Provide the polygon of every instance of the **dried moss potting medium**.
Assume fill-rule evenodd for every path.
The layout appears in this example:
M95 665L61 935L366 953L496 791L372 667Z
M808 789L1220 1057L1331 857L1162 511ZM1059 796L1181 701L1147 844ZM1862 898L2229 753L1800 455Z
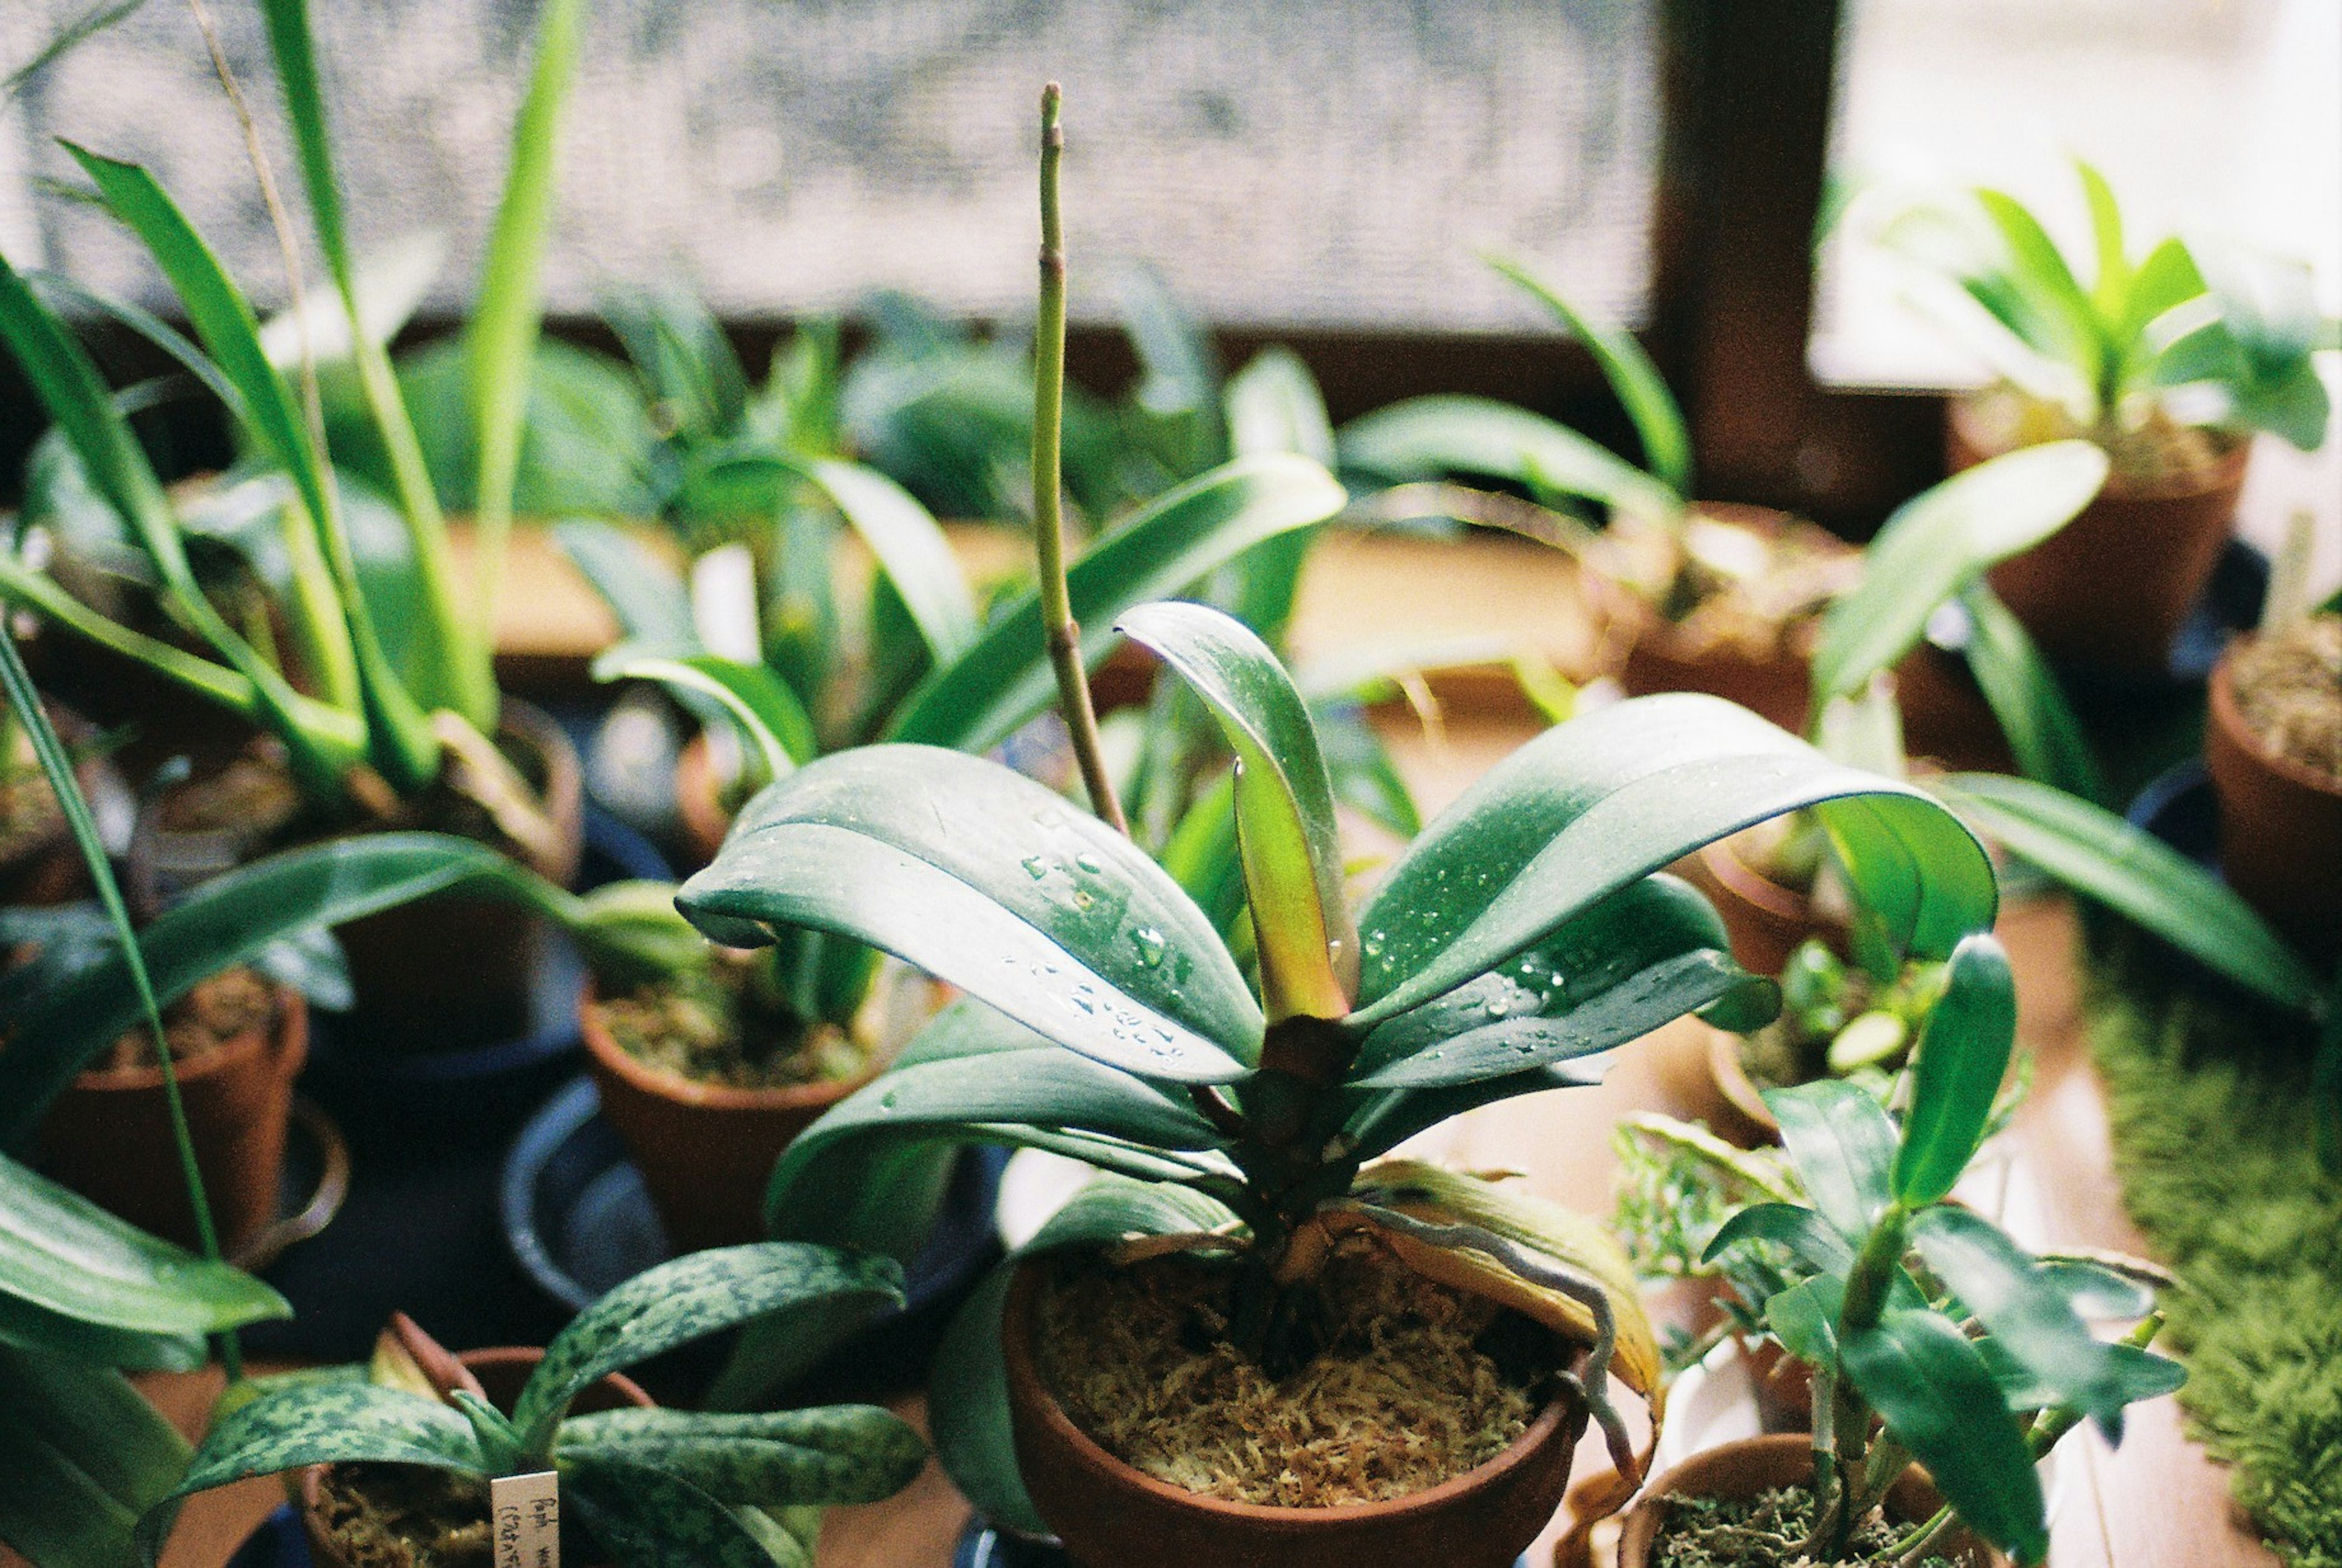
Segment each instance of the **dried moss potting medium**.
M2269 749L2342 788L2342 614L2323 614L2304 618L2277 632L2246 639L2237 645L2230 681L2238 710L2252 732Z
M1651 1550L1650 1568L1825 1568L1821 1560L1800 1549L1813 1525L1814 1498L1809 1487L1770 1489L1751 1499L1726 1499L1671 1495L1663 1500L1668 1517ZM1843 1564L1894 1563L1897 1568L1958 1568L1950 1559L1931 1553L1906 1563L1895 1555L1896 1546L1910 1531L1876 1514L1853 1533L1847 1554L1835 1561Z
M1148 1475L1204 1497L1301 1509L1401 1498L1465 1473L1501 1453L1525 1432L1543 1403L1523 1357L1506 1354L1507 1333L1542 1334L1491 1303L1437 1285L1362 1244L1336 1255L1318 1283L1319 1350L1292 1373L1276 1378L1226 1342L1232 1272L1166 1257L1116 1268L1087 1260L1063 1263L1041 1298L1036 1353L1041 1375L1069 1417L1108 1452Z
M369 1463L330 1467L319 1485L319 1514L351 1568L488 1568L492 1561L487 1485L480 1477L415 1465Z
M850 1032L826 1023L806 1026L776 999L760 994L760 972L771 966L757 955L718 952L706 968L685 971L593 1003L613 1038L630 1056L654 1068L698 1082L741 1088L764 1088L847 1081L871 1070L874 1052Z
M164 1010L165 1039L174 1062L190 1061L215 1052L253 1032L271 1026L278 1013L279 996L276 985L249 967L238 966L201 981ZM155 1059L151 1034L143 1027L126 1032L92 1067L99 1072L132 1069L151 1065Z

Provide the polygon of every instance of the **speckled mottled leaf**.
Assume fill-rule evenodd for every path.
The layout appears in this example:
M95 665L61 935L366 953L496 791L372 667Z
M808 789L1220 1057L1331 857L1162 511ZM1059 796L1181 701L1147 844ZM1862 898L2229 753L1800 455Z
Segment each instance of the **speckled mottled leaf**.
M699 1252L651 1269L612 1290L579 1314L550 1344L515 1406L514 1419L530 1453L542 1453L570 1400L598 1378L719 1330L803 1305L828 1305L840 1296L864 1299L871 1310L903 1302L901 1268L891 1259L851 1256L806 1243L769 1243Z
M892 952L1072 1050L1153 1077L1214 1082L1233 1080L1257 1054L1263 1019L1248 986L1205 914L1142 850L1041 785L994 763L936 747L886 744L826 756L757 794L743 811L716 863L684 884L677 904L712 938L738 946L768 941L771 927L804 926L843 934Z
M1241 623L1207 605L1166 602L1138 606L1123 614L1116 628L1157 653L1204 702L1236 757L1236 798L1239 849L1256 936L1266 1014L1271 1022L1297 1014L1333 1019L1346 1014L1357 971L1356 932L1349 913L1328 774L1306 705L1270 648Z
M1622 702L1560 724L1501 763L1425 830L1363 911L1359 1024L1377 1024L1441 994L1509 959L1631 883L1729 833L1787 812L1814 806L1859 897L1897 943L1924 956L1943 957L1966 933L1990 926L1997 889L1984 850L1949 813L1910 785L1835 764L1811 746L1736 705L1706 695L1677 694Z
M686 1480L649 1464L609 1453L574 1456L563 1463L565 1493L590 1532L624 1568L672 1568L686 1563L696 1568L771 1568L779 1559L760 1542L758 1533L725 1505Z
M555 1450L556 1460L632 1459L686 1480L726 1505L773 1508L796 1504L840 1505L872 1503L892 1495L915 1476L925 1462L926 1446L915 1430L888 1411L871 1405L839 1405L791 1411L735 1414L707 1414L664 1410L621 1410L573 1418L561 1425Z

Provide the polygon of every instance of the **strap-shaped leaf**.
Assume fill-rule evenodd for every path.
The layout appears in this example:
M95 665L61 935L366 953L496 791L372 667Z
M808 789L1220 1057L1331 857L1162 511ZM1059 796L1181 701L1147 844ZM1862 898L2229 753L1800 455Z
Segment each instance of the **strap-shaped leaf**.
M566 519L554 525L554 538L611 610L626 639L660 651L691 651L699 645L688 593L675 567L629 532L611 523L590 519Z
M2054 1395L2049 1403L2088 1413L2111 1443L2119 1443L2127 1398L2127 1371L2090 1333L2057 1275L2030 1257L1994 1224L1969 1211L1944 1204L1914 1215L1908 1234L1928 1266L2002 1349Z
M1892 1174L1896 1195L1909 1207L1936 1203L1950 1192L1981 1142L2013 1051L2017 1017L2016 987L2006 954L1993 935L1981 932L1963 940L1946 965L1943 991L1924 1021L1916 1050L1912 1091Z
M1235 1078L1256 1054L1263 1026L1256 1003L1207 919L1154 862L1121 836L1036 783L986 760L926 746L876 745L823 758L756 796L744 810L716 862L685 884L678 904L716 940L739 944L764 942L771 926L801 925L840 933L896 954L1074 1051L1149 1076L1218 1082Z
M1306 704L1270 649L1238 621L1206 605L1166 602L1126 611L1116 628L1158 653L1207 705L1236 758L1236 805L1240 849L1260 964L1266 1012L1271 1022L1297 1014L1336 1019L1346 1014L1357 973L1356 934L1348 909L1328 775Z
M0 1347L0 1540L41 1568L135 1568L140 1562L132 1534L141 1514L165 1497L186 1465L190 1449L175 1430L116 1372Z
M2107 345L2094 310L2054 240L2027 209L2003 192L1979 187L1973 195L2000 238L2021 310L2032 325L2033 340L2076 368L2087 386L2102 386Z
M1764 1241L1786 1247L1803 1265L1817 1271L1842 1273L1854 1263L1853 1249L1812 1209L1790 1203L1768 1202L1751 1204L1734 1213L1716 1232L1702 1254L1703 1262L1714 1262L1733 1246L1750 1241Z
M1304 362L1288 349L1275 345L1262 350L1227 382L1223 396L1230 444L1235 454L1293 453L1330 467L1336 459L1335 441L1320 387Z
M771 777L783 777L817 754L813 721L788 685L768 667L706 654L670 657L622 644L596 658L592 671L598 681L636 679L655 681L679 694L695 693L717 704L754 746Z
M1083 628L1083 660L1095 664L1111 644L1113 618L1136 604L1178 593L1260 543L1331 517L1347 500L1342 489L1319 464L1288 454L1242 457L1162 495L1100 541L1067 569L1072 613ZM966 654L929 676L897 712L886 734L889 739L979 750L994 746L1048 706L1054 695L1036 593L1027 589L1006 606Z
M1966 649L1967 662L2011 749L2021 774L2090 802L2106 799L2106 785L2087 736L2027 630L1982 580L1971 584L1959 597L1973 629Z
M1845 767L1745 710L1710 696L1679 694L1621 702L1557 726L1501 763L1429 825L1363 911L1359 1024L1376 1024L1452 989L1518 954L1622 888L1716 839L1785 812L1817 805L1864 907L1876 912L1897 944L1924 956L1943 957L1964 934L1990 925L1997 902L1996 882L1982 848L1949 813L1907 784Z
M689 1480L656 1463L614 1451L598 1450L571 1455L564 1462L565 1480L588 1530L624 1568L660 1568L686 1562L697 1568L774 1568L776 1560L756 1527Z
M891 1259L851 1255L798 1243L768 1243L702 1251L656 1267L615 1288L580 1313L552 1343L515 1403L513 1417L528 1453L543 1453L571 1400L597 1379L717 1331L759 1318L833 1305L841 1298L861 1303L869 1313L902 1303L902 1269Z
M163 1334L105 1326L37 1306L15 1294L0 1292L0 1346L90 1366L114 1367L127 1372L155 1371L188 1372L203 1367L209 1353L205 1339L195 1333Z
M2097 495L2109 469L2109 459L2095 443L2072 439L2027 447L1992 458L1942 482L1898 507L1864 553L1862 583L1829 607L1811 669L1815 707L1861 690L1877 672L1889 668L1917 645L1932 614L1992 565L2034 545L2063 527Z
M1859 1248L1895 1195L1890 1174L1897 1150L1897 1131L1885 1112L1868 1093L1841 1080L1825 1078L1792 1088L1764 1091L1763 1101L1780 1124L1782 1141L1793 1166L1819 1213L1852 1244Z
M1850 1335L1840 1346L1841 1362L1864 1399L1884 1420L1890 1434L1918 1459L1961 1519L1981 1536L2030 1562L2039 1562L2047 1548L2042 1491L2025 1440L1981 1354L1952 1324L1932 1311L1888 1311L1876 1326Z
M2307 1012L2320 1005L2322 988L2315 972L2239 897L2202 867L2113 813L2040 784L1990 774L1966 774L1937 780L1936 793L1978 829L2076 892L2107 905L2227 978L2282 1006Z
M1559 1089L1598 1086L1606 1069L1601 1062L1565 1061L1557 1064L1430 1088L1367 1091L1357 1094L1357 1106L1346 1121L1344 1131L1360 1159L1372 1159L1389 1153L1407 1139L1478 1107L1525 1095Z
M1524 264L1503 257L1490 257L1492 266L1549 308L1572 335L1589 351L1636 429L1648 472L1680 496L1691 494L1691 444L1680 410L1650 357L1632 334L1613 324L1594 320L1576 309L1546 277Z
M848 1505L880 1501L905 1486L924 1463L927 1448L916 1432L892 1413L871 1405L838 1405L798 1410L726 1414L651 1409L625 1409L578 1416L562 1423L555 1458L629 1457L685 1479L728 1506Z
M1680 514L1685 502L1669 487L1582 434L1549 419L1495 400L1472 396L1441 394L1407 399L1353 421L1339 432L1338 448L1343 465L1394 480L1462 473L1507 479L1542 492L1580 496L1636 514L1664 518Z
M137 1229L50 1180L0 1155L0 1292L34 1306L91 1325L152 1334L180 1335L218 1333L259 1321L290 1316L291 1309L273 1288L239 1271L206 1261Z

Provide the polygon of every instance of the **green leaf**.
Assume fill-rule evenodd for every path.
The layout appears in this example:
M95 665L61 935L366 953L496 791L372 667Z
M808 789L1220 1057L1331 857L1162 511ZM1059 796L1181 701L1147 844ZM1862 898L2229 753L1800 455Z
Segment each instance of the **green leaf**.
M1111 621L1134 604L1182 591L1256 544L1332 516L1346 500L1341 487L1317 464L1288 454L1243 457L1157 498L1096 544L1067 570L1072 613L1084 629L1082 647L1085 663L1096 664L1112 642ZM1037 594L1027 589L1007 604L966 654L929 676L896 713L886 738L981 751L996 744L1046 708L1055 697L1054 677L1046 658Z
M1261 351L1226 384L1223 396L1232 451L1238 456L1276 453L1294 453L1330 468L1336 460L1336 443L1320 389L1305 363L1290 350L1274 345Z
M833 459L816 459L799 464L799 471L826 494L870 550L883 574L893 584L936 666L946 666L977 642L979 632L977 611L959 560L935 518L896 482L868 467Z
M841 1298L862 1303L867 1312L902 1304L902 1271L892 1259L856 1256L799 1243L766 1243L704 1251L656 1266L616 1287L581 1313L550 1344L515 1403L513 1417L529 1453L543 1454L570 1402L597 1379L708 1334L756 1319L834 1307Z
M2107 788L2085 731L2027 631L1983 580L1971 583L1960 596L1973 629L1966 651L1967 662L2009 744L2023 775L2088 801L2104 801Z
M2111 1443L2120 1443L2129 1372L2090 1333L2057 1275L2027 1254L1990 1222L1964 1209L1947 1205L1929 1208L1914 1216L1908 1233L1929 1268L2003 1351L2054 1394L2047 1403L2089 1414Z
M1716 839L1782 813L1817 805L1859 901L1878 914L1894 941L1923 956L1943 957L1964 934L1990 925L1997 896L1990 866L1980 847L1952 816L1909 785L1845 767L1746 711L1711 696L1679 694L1622 702L1559 724L1497 765L1429 826L1388 875L1363 914L1359 1024L1375 1024L1438 996L1517 954L1625 886Z
M1863 554L1863 582L1828 609L1812 663L1814 706L1861 691L1874 674L1891 667L1917 644L1932 614L1991 566L2037 544L2065 525L2097 494L2110 466L2105 452L2088 441L2068 440L2020 448L1957 474L1897 508Z
M812 722L794 693L770 668L707 654L671 657L646 652L631 644L620 644L598 656L592 666L596 680L606 682L626 679L653 680L679 693L691 692L715 700L756 749L768 775L783 778L818 752Z
M2038 1562L2047 1551L2042 1489L2025 1440L1979 1352L1950 1323L1933 1312L1888 1311L1875 1327L1849 1335L1841 1347L1841 1361L1863 1398L1885 1421L1888 1433L1918 1459L1964 1523L1986 1539L2029 1562Z
M1844 1282L1841 1277L1823 1273L1770 1295L1764 1303L1765 1326L1778 1339L1788 1354L1807 1366L1818 1370L1836 1366L1838 1356L1837 1323L1843 1308Z
M291 1310L275 1290L242 1272L205 1260L137 1229L50 1180L0 1155L0 1291L34 1307L97 1327L162 1335L213 1334L258 1321L288 1317ZM26 1044L21 1035L10 1054Z
M165 1497L187 1463L190 1449L175 1430L115 1372L0 1347L0 1541L41 1568L134 1568L141 1562L132 1534L140 1515Z
M199 981L253 958L282 940L313 926L339 924L467 882L509 896L565 898L486 845L441 834L385 833L333 841L274 855L209 881L145 929L139 943L159 1001L173 1001ZM139 1021L140 1004L127 961L118 951L28 1009L9 1050L0 1054L0 1146L22 1147L59 1091L100 1052Z
M2100 172L2083 159L2074 159L2075 167L2084 191L2091 222L2095 267L2089 301L2102 334L2110 334L2119 327L2131 290L2131 272L2125 246L2123 223L2114 194Z
M1764 1103L1780 1124L1782 1143L1815 1207L1850 1243L1859 1247L1896 1195L1890 1174L1897 1154L1897 1131L1871 1094L1846 1081L1825 1078L1792 1088L1763 1091Z
M1713 1263L1733 1246L1760 1240L1787 1248L1803 1265L1827 1273L1843 1274L1854 1263L1853 1250L1814 1210L1795 1203L1767 1202L1754 1203L1736 1211L1718 1228L1702 1253L1702 1263ZM1828 1315L1835 1319L1835 1307Z
M656 1465L616 1453L596 1452L572 1455L563 1465L567 1492L591 1533L624 1568L664 1568L686 1562L697 1568L774 1568L775 1558L751 1525L689 1480Z
M2078 894L2106 904L2223 976L2283 1007L2307 1012L2322 1004L2318 976L2244 902L2203 867L2110 812L2034 782L1969 773L1943 778L1933 786L1940 797L1977 828Z
M569 518L555 524L553 536L618 619L623 637L653 649L695 650L699 643L686 588L674 567L627 530L608 522Z
M915 1430L887 1410L867 1405L837 1405L819 1408L741 1414L710 1414L658 1409L628 1409L576 1416L563 1423L556 1440L555 1462L627 1457L686 1481L728 1506L850 1505L881 1501L906 1485L926 1462L926 1446Z
M1582 497L1636 514L1666 519L1681 514L1684 497L1586 437L1551 420L1488 398L1435 394L1406 400L1354 421L1338 433L1341 464L1394 481L1464 473L1509 480L1539 492Z
M1982 187L1974 193L1987 217L1998 233L2037 342L2048 345L2052 353L2075 367L2088 386L2101 387L2107 369L2105 341L2089 302L2053 240L2027 209L2004 193Z
M2013 1049L2017 1018L2016 987L2006 954L1990 933L1977 933L1958 944L1946 965L1942 994L1927 1014L1915 1050L1912 1085L1900 1146L1894 1158L1893 1186L1897 1197L1912 1208L1937 1202L1950 1193L1985 1134Z
M203 1367L209 1353L204 1338L195 1333L162 1334L96 1324L35 1305L0 1286L0 1345L86 1365L113 1367L128 1372L155 1371L187 1372Z
M1271 1023L1297 1014L1336 1019L1347 1013L1357 968L1356 934L1349 914L1330 785L1307 708L1272 651L1239 622L1206 605L1159 602L1126 611L1116 628L1156 652L1207 705L1236 758L1236 805L1240 851L1257 944L1266 1011Z
M1490 257L1492 266L1550 308L1572 335L1588 349L1635 427L1649 473L1680 496L1690 494L1692 447L1680 409L1652 361L1632 334L1616 325L1589 318L1574 307L1549 281L1524 264L1500 257Z
M902 957L1077 1053L1153 1077L1225 1083L1257 1055L1263 1023L1249 990L1206 916L1141 850L1043 786L993 763L932 747L882 744L822 758L755 797L743 811L716 863L683 885L678 906L716 940L735 945L765 943L773 927L803 925L851 936Z

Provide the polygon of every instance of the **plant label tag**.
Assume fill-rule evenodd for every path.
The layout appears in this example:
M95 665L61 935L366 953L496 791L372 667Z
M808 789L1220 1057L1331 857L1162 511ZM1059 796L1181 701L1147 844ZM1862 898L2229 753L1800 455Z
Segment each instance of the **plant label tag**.
M557 1473L550 1472L494 1478L491 1483L491 1514L495 1568L560 1568L559 1495Z

